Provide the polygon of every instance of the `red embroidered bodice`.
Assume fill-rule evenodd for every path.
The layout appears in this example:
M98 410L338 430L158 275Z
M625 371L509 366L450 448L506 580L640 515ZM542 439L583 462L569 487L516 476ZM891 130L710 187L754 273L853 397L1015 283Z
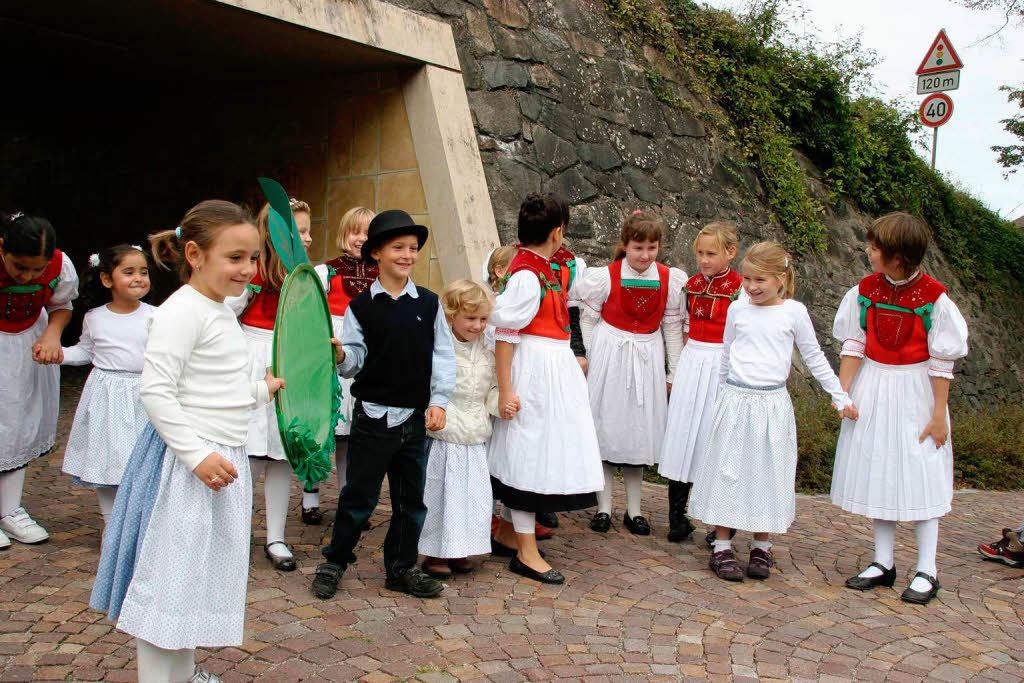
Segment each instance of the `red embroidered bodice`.
M611 283L609 296L602 309L602 319L609 324L621 330L635 334L649 334L658 330L665 312L668 294L669 268L660 263L655 263L658 273L658 280L621 279L622 259L608 265Z
M267 330L273 330L280 296L280 292L264 285L259 270L248 287L250 294L250 299L244 311L239 317L239 321L244 325Z
M377 265L370 264L345 254L324 263L328 270L327 295L331 315L340 317L345 315L350 301L371 286L378 276L379 270Z
M539 310L531 322L519 331L520 333L563 340L570 339L567 299L570 274L569 268L560 268L557 272L552 270L550 262L533 252L521 247L510 264L503 281L507 282L509 278L517 272L527 270L535 274L541 284L541 301Z
M739 295L742 282L742 275L729 269L710 278L701 273L696 274L687 281L685 288L689 322L688 338L703 342L714 343L722 343L728 309L730 305Z
M30 328L38 319L43 308L48 304L59 282L63 263L63 253L56 249L40 276L26 284L18 284L7 272L6 268L0 267L0 331L12 334L20 333Z
M908 365L929 360L928 336L931 326L931 315L936 301L947 290L942 284L924 273L920 273L908 283L894 285L881 273L875 273L863 279L859 285L860 325L866 332L865 356L877 362L893 365Z

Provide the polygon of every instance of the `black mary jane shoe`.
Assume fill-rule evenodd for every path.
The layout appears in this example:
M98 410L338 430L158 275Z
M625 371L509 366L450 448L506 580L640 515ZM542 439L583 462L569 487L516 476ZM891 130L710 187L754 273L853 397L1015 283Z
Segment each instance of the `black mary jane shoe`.
M651 527L647 519L642 516L630 517L628 513L625 513L623 519L623 523L630 532L635 535L646 536L651 534Z
M535 580L542 583L553 584L563 584L565 580L564 576L557 570L551 569L543 573L531 568L520 560L516 555L510 562L509 567L510 571L523 577Z
M927 580L931 585L931 589L925 592L914 590L909 587L902 593L901 600L905 602L923 605L927 605L930 600L936 596L941 586L936 578L923 572L917 572L914 578L921 577Z
M594 515L590 523L590 529L596 532L607 533L611 527L611 518L609 514L600 512Z
M551 529L556 529L559 525L559 521L555 512L538 512L536 515L536 522Z
M264 546L265 554L270 560L274 568L281 571L293 571L297 568L297 564L293 556L281 556L271 553L270 548L275 545L283 545L290 553L291 551L287 544L282 541L275 541Z
M870 590L878 586L891 587L895 584L896 572L895 566L888 569L879 563L873 562L869 567L874 567L882 571L881 575L873 577L867 577L855 576L847 579L845 583L846 587L857 590L864 591Z
M515 548L507 546L499 542L492 537L491 540L491 555L502 557L507 557L512 558L517 556L518 550ZM542 551L539 551L540 556L543 558L547 555Z

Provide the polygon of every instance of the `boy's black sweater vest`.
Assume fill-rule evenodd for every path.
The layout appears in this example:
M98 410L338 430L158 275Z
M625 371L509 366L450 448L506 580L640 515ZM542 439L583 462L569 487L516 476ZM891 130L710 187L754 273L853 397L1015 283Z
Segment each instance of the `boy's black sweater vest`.
M439 304L437 296L428 289L417 287L418 299L404 294L396 300L385 292L372 298L368 289L350 301L350 308L355 314L362 328L367 350L365 361L352 386L352 395L359 400L386 406L425 410L429 404L434 340L434 326Z

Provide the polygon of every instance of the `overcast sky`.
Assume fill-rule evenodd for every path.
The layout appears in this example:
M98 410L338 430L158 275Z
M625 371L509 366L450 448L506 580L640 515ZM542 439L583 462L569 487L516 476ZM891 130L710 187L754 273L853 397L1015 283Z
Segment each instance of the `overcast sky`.
M882 61L875 69L877 94L886 99L900 97L917 107L925 96L916 94L916 70L940 28L944 29L964 64L959 89L947 92L955 104L952 119L939 129L937 168L1008 220L1024 215L1024 168L1006 180L991 145L1020 143L1004 130L999 121L1020 112L997 87L1004 84L1024 85L1024 29L1009 26L997 37L976 45L980 39L996 30L1004 22L1000 12L968 10L947 0L859 0L856 4L834 0L802 0L807 20L792 19L791 27L797 34L822 36L824 40L861 35L863 47L876 51ZM709 0L708 5L736 10L747 6L746 0ZM930 149L919 151L924 156L930 155Z

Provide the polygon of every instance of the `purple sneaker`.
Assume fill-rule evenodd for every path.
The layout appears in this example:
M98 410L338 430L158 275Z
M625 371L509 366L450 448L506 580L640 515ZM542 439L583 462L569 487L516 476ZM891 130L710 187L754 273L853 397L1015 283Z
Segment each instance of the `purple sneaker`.
M743 572L737 561L734 553L732 549L728 548L717 552L713 552L709 561L709 567L719 578L729 581L743 581Z
M756 548L751 550L747 570L747 576L753 579L767 579L770 575L771 568L774 564L773 556L770 550L767 551Z

